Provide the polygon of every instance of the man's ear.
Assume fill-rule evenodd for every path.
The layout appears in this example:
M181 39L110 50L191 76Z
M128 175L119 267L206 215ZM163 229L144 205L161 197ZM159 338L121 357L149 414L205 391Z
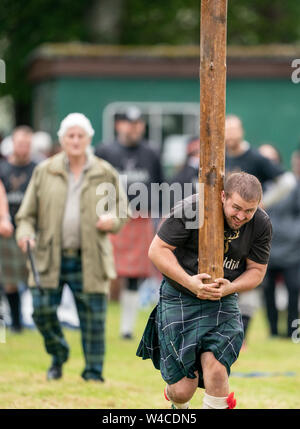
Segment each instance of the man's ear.
M224 203L226 198L225 195L225 193L223 189L221 192L221 199L222 203Z

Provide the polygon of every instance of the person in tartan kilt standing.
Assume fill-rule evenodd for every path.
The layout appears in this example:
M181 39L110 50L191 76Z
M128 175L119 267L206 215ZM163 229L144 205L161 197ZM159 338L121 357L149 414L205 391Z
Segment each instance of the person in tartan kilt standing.
M111 245L107 234L118 232L127 220L128 208L126 194L119 185L118 174L108 162L99 159L92 154L89 148L94 131L88 118L79 113L71 113L61 122L58 134L63 151L39 164L35 169L21 206L16 216L17 226L17 242L25 253L28 240L34 251L42 289L36 287L31 269L29 276L29 284L32 288L33 304L33 320L43 337L46 350L52 357L52 362L46 376L49 380L61 378L63 365L68 359L69 349L57 317L57 308L60 303L64 285L68 284L73 294L79 317L85 366L81 375L84 380L104 381L103 372L105 345L105 326L107 303L107 296L111 279L116 276ZM105 194L99 194L99 186L113 186L115 191L113 205L102 204Z
M10 328L12 332L19 333L23 330L20 285L25 286L28 275L28 271L26 267L26 259L18 247L15 237L15 216L22 202L27 187L36 164L32 159L32 146L33 130L24 124L15 128L12 133L12 152L7 159L2 159L0 163L0 178L2 181L6 192L9 209L9 217L5 220L11 223L12 230L10 235L1 235L0 244L1 280L9 307L11 323Z

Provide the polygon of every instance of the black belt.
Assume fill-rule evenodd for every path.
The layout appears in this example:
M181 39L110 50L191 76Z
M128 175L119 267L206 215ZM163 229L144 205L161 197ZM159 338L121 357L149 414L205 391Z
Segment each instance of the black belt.
M80 257L81 255L81 249L74 249L71 248L67 249L63 249L62 252L62 256L66 258L73 258Z

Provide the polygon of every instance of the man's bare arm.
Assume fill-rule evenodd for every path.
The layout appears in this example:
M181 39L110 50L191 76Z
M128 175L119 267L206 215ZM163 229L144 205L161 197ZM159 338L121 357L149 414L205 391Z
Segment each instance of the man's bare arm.
M191 276L182 268L178 262L176 257L173 252L176 247L170 245L163 241L156 235L151 243L148 254L149 257L153 263L161 273L174 280L184 287L188 289L199 298L202 299L218 300L221 296L221 292L217 287L217 283L203 284L201 280L210 278L209 274L203 273Z
M241 292L245 292L255 288L263 281L266 272L267 266L266 264L260 264L253 261L247 258L247 264L245 272L243 273L231 283L229 280L220 278L215 280L220 286L223 292L221 296L225 296L237 292L237 293Z

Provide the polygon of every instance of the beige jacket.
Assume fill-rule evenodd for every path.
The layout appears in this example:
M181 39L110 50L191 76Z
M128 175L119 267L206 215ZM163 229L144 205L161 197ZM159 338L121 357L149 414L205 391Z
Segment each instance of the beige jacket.
M34 251L37 268L40 274L41 286L45 288L58 288L61 264L62 228L64 210L68 187L68 175L64 151L44 161L36 167L27 189L21 206L16 216L17 229L16 234L17 241L24 237L30 236L36 238L36 247ZM112 185L116 191L116 216L112 233L118 232L128 219L128 204L125 192L119 185L119 176L115 169L107 162L91 155L91 166L85 174L81 192L80 203L81 241L83 277L83 291L90 293L107 293L109 288L109 280L116 277L112 247L107 233L99 231L96 227L98 216L105 212L105 203L108 199L101 189L97 191L97 187L101 184L107 183ZM30 267L29 279L29 286L36 286ZM102 195L98 195L101 190Z

